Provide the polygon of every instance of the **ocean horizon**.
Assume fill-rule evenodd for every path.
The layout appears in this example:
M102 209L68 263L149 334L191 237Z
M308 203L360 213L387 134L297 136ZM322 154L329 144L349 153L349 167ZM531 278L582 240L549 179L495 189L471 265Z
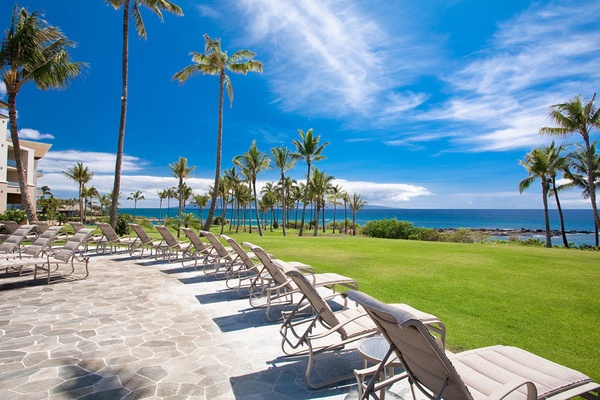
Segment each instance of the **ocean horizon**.
M543 209L415 209L381 208L363 208L356 214L356 224L363 225L371 220L391 219L395 218L400 221L407 221L418 227L441 229L452 229L465 228L472 229L529 230L542 232L531 236L543 239L544 221L544 214ZM568 240L577 245L594 245L594 225L592 209L563 209L565 230L569 232ZM161 219L167 216L173 217L177 216L177 208L141 208L137 207L136 216L157 219ZM560 223L557 209L549 209L551 230L560 230ZM333 222L335 210L328 208L325 211L325 224ZM344 220L344 207L336 209L335 222ZM120 208L118 212L134 215L134 208ZM198 207L187 207L184 212L198 214ZM296 219L296 213L295 209L288 214L290 220ZM227 218L235 221L237 217L227 210ZM278 221L281 221L281 209L276 210ZM202 213L203 219L207 214L209 209L205 208ZM312 219L307 208L306 220ZM553 244L561 244L562 242L553 238ZM217 210L214 216L221 216L221 210ZM350 220L352 215L348 209L347 215ZM297 217L300 221L301 209Z

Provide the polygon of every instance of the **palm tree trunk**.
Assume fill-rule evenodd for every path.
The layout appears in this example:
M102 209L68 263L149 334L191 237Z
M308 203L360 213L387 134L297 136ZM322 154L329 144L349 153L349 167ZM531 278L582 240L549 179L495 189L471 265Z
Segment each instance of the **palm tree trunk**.
M346 235L347 231L347 202L345 198L344 199L344 232Z
M335 233L336 221L336 206L337 198L335 198L334 201L334 211L333 224L332 233Z
M556 186L556 181L555 177L552 177L552 185L554 194L556 201L559 217L561 229L561 233L563 241L563 244L565 248L569 248L568 240L567 240L564 223L564 218L561 205L559 200L558 193Z
M126 121L128 86L128 40L129 14L130 0L123 1L123 40L122 63L122 86L121 107L117 151L115 165L115 172L111 203L111 207L109 215L109 223L114 229L116 225L116 218L120 189L120 185L122 166L122 158L124 150L124 141Z
M36 214L27 189L27 181L21 155L20 144L18 134L17 122L16 101L17 94L9 90L8 97L10 132L14 151L20 190L21 194L21 205L27 214L28 220L30 223L37 220Z
M306 209L308 201L309 188L310 178L311 164L309 160L307 160L307 168L308 166L307 175L307 179L304 196L303 203L303 209L301 217L301 221L299 233L299 236L302 236L304 227Z
M80 181L79 186L79 206L80 222L83 223L84 221L84 211L83 192L83 185Z
M547 248L551 248L552 246L550 230L550 226L548 206L547 198L548 192L548 185L546 181L542 179L542 191L544 211L545 226L546 246Z
M217 146L216 155L215 178L213 188L213 192L211 205L209 209L209 213L205 222L204 229L208 231L212 222L215 210L219 190L221 166L222 142L223 116L223 107L224 85L225 73L222 71L219 78L219 96L218 125Z
M596 201L595 180L596 177L594 171L594 162L588 135L584 137L586 149L586 154L588 166L587 171L588 183L590 194L590 200L592 207L594 217L595 225L596 227L600 227L600 218L598 210ZM600 245L598 242L598 237L596 235L596 246Z
M316 205L315 222L313 236L317 236L318 235L320 211L320 203L318 199L316 202Z
M324 234L326 232L325 219L325 202L323 202L323 206L321 211L322 219L322 230Z
M352 236L355 236L356 232L356 225L355 220L356 212L354 209L352 212L352 225L353 227L352 232Z
M258 223L259 236L262 236L262 232L258 209L256 183L256 179L253 179L252 182L254 196L254 200L255 206L256 215L257 225Z
M286 218L287 220L286 211L286 198L285 193L286 195L285 182L285 175L283 169L281 171L281 181L282 203L282 228L283 236L286 236Z

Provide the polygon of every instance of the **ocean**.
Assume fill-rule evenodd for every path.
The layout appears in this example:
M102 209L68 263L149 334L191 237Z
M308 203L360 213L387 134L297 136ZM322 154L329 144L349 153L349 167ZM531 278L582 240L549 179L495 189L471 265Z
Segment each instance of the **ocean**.
M412 223L416 227L447 229L454 228L489 229L500 229L505 230L518 229L539 230L544 231L544 219L543 210L539 209L404 209L382 208L364 208L356 214L356 224L363 225L368 221L394 218ZM594 245L594 224L592 211L585 209L565 209L563 213L565 221L565 230L574 232L568 235L568 240L577 245ZM177 208L172 208L168 210L156 208L139 208L135 211L137 216L159 219L168 215L172 217L177 216ZM550 213L551 229L557 230L561 229L557 210L551 208ZM329 208L325 210L325 223L333 222L334 210ZM336 221L344 221L344 208L337 208ZM133 208L121 208L119 212L133 215ZM198 209L187 207L186 212L198 213ZM563 241L553 237L553 244L559 245ZM545 235L541 232L532 236L543 239ZM295 212L288 214L291 220L296 219ZM203 217L207 216L208 210L203 209ZM219 209L214 215L222 215ZM349 209L347 218L351 219L351 214ZM309 220L309 209L305 219ZM300 219L301 209L297 219Z

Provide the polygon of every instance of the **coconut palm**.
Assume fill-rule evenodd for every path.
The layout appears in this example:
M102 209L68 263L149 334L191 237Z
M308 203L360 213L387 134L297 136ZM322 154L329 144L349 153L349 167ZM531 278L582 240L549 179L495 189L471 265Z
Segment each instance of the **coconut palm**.
M108 210L110 206L111 202L111 197L110 193L108 194L101 194L97 197L99 201L100 205L100 209L102 214L105 215L105 210Z
M8 105L10 132L12 140L21 196L21 206L25 211L30 222L37 221L36 213L29 195L25 169L20 148L17 120L17 96L25 83L32 82L41 90L45 90L53 88L65 88L71 80L80 75L87 64L79 62L72 62L68 50L77 46L71 41L56 27L50 25L43 19L44 15L39 10L29 13L26 9L15 6L13 10L11 24L2 41L0 52L0 75L4 83L8 97Z
M286 203L285 172L293 168L295 164L295 160L290 151L284 146L277 147L270 149L273 157L274 166L279 169L280 173L281 196L282 212L282 228L283 236L286 236Z
M169 216L170 204L170 200L177 197L177 192L176 188L172 187L165 189L165 190L167 202L167 219Z
M200 225L201 227L202 223L202 215L203 207L207 206L208 201L210 198L208 195L204 194L196 194L192 196L192 199L191 204L196 206L197 208L198 206L198 214Z
M293 143L296 148L296 152L293 154L294 158L304 160L307 165L307 178L303 201L303 208L299 232L299 236L302 236L305 220L306 208L309 201L310 186L311 166L313 162L319 161L325 158L322 153L329 142L326 142L320 145L320 135L313 136L313 131L311 127L306 133L302 130L298 130L300 136L300 140L294 138Z
M274 209L277 204L278 190L274 182L267 182L261 190L262 198L261 198L264 204L267 208L267 210L271 212L271 218L270 231L273 232L273 227L274 221L278 221L277 220Z
M245 74L249 72L262 72L262 63L253 59L255 53L248 50L239 50L230 56L221 49L221 39L212 39L205 33L205 48L204 53L191 52L193 64L176 73L173 78L178 80L181 83L185 82L190 76L200 73L207 75L219 75L219 105L217 133L216 163L215 170L215 179L211 205L209 211L204 227L205 230L210 229L215 209L219 187L219 181L221 173L222 140L223 116L223 104L224 90L227 89L231 108L233 100L233 90L230 78L227 74L227 71Z
M64 175L78 183L79 189L78 188L79 200L80 222L84 222L84 210L83 197L84 185L90 181L94 175L94 173L88 169L90 168L84 166L82 162L78 162L75 166L71 168L66 171L61 171Z
M184 201L184 179L190 176L196 166L188 166L187 162L187 158L179 157L179 161L169 164L168 166L173 176L178 179L177 193L178 205L178 220L180 221L182 217ZM178 238L180 234L180 232L178 228Z
M233 163L241 168L243 174L245 175L252 186L254 199L257 223L260 237L262 235L262 231L259 217L258 208L256 181L258 173L268 169L270 165L270 160L267 155L259 150L256 145L256 141L253 141L248 151L241 155L235 156L233 159Z
M162 11L168 11L176 15L183 15L181 8L175 4L167 0L106 0L106 2L117 10L123 7L123 23L122 32L123 36L122 61L122 89L120 115L117 149L115 165L115 171L112 202L109 215L110 225L115 228L118 205L118 194L120 191L120 186L122 166L122 160L124 149L124 142L126 119L128 96L128 69L129 47L129 24L130 16L132 17L139 37L146 39L147 37L145 26L141 14L141 8L145 6L159 17L162 22L163 18Z
M557 206L561 230L561 236L563 241L563 245L567 248L569 247L565 229L563 212L558 193L562 186L559 188L556 184L556 177L559 172L563 171L567 168L568 162L567 158L561 155L564 151L564 147L561 145L556 147L554 140L550 146L546 147L545 151L547 152L549 165L550 178L550 182L552 190L549 194L554 196Z
M568 167L564 172L564 178L569 180L570 182L562 186L573 187L577 187L582 189L582 197L585 199L589 199L591 191L588 181L587 164L587 152L585 148L577 143L575 151L569 154L569 163ZM590 151L592 155L593 163L593 167L595 171L596 180L594 186L596 189L600 189L600 155L596 153L597 141L590 144ZM599 239L598 234L599 226L595 224L595 245L599 247Z
M316 208L315 215L315 223L313 236L317 236L319 227L319 220L321 212L325 206L325 198L331 187L331 181L335 178L331 176L324 172L319 171L319 169L315 167L311 181L311 185L312 195L315 201Z
M127 198L127 200L133 200L134 202L134 213L133 217L135 217L136 216L137 202L141 200L145 200L145 198L143 195L141 190L137 190L136 192L132 192Z
M597 177L596 172L593 166L594 162L594 158L591 151L590 134L591 130L600 128L600 110L594 104L596 93L587 104L583 105L580 94L567 102L551 106L550 118L556 123L557 127L544 127L540 129L540 133L555 136L563 137L573 133L579 134L583 139L586 153L587 177L587 182L595 182ZM595 225L600 227L600 218L596 202L596 191L594 185L591 185L589 198L591 203L594 217Z
M521 193L531 185L535 181L539 178L542 188L542 196L544 211L545 224L546 246L548 248L552 247L547 197L551 182L551 169L548 152L543 148L536 148L526 155L525 159L520 161L520 164L525 168L528 173L528 177L522 180L519 184L519 192Z
M157 193L159 200L159 220L163 219L162 218L162 203L164 199L166 199L168 194L166 190L158 190Z
M336 211L337 205L341 205L341 202L339 200L343 198L344 193L345 193L343 189L340 185L335 185L337 186L332 186L330 192L328 199L328 200L332 205L333 203L334 209L333 224L332 233L335 233L336 221Z
M84 216L87 215L87 209L88 203L91 209L93 209L93 200L94 198L99 196L99 193L97 189L93 186L86 188L85 185L83 189L84 205Z
M352 221L353 229L352 236L356 235L356 215L359 210L367 204L367 201L363 198L361 194L354 193L350 196L348 196L348 201L349 207L352 213Z

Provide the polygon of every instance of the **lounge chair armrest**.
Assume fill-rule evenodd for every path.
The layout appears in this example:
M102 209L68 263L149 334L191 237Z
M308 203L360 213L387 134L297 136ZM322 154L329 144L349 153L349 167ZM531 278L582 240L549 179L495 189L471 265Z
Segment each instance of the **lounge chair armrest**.
M332 332L338 331L340 328L360 318L370 318L368 314L367 313L363 313L356 316L334 326L328 329L324 332L316 334L311 336L311 339L317 339L321 338L326 337Z
M488 400L499 400L504 398L516 390L523 386L527 386L527 400L537 400L537 389L534 383L530 381L523 378L516 378L506 383L499 388L491 394L488 398Z

